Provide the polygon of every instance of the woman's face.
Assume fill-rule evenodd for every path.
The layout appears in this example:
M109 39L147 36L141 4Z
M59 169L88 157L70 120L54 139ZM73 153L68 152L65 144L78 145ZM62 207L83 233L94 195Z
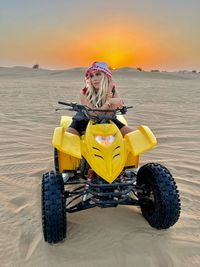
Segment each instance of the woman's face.
M102 78L102 73L98 71L93 71L90 75L90 80L92 85L95 89L99 89L101 80Z

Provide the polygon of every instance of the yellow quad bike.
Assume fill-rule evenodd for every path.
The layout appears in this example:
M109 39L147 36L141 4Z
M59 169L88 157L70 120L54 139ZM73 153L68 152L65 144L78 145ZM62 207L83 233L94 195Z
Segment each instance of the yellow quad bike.
M80 137L76 135L66 132L66 128L70 125L72 118L67 116L62 116L60 126L55 129L53 137L53 144L55 151L55 170L44 174L42 180L42 218L44 239L49 243L56 243L62 241L66 236L67 225L66 212L71 213L80 211L95 207L107 208L122 205L133 205L140 206L143 215L152 227L159 229L166 229L174 225L180 217L180 199L176 184L168 169L157 163L148 163L138 169L140 154L154 147L157 143L155 136L147 126L139 126L138 129L127 134L123 137L120 131L111 120L116 117L124 123L127 124L123 116L130 107L124 107L108 113L103 112L75 103L57 102L67 106L61 109L76 111L89 120L85 133Z

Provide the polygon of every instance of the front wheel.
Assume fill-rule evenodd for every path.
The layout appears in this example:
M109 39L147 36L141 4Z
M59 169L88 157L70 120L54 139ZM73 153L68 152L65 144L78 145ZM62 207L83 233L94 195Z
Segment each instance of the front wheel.
M159 229L166 229L174 225L178 221L180 214L181 207L179 193L174 179L168 169L163 166L159 164L152 163L148 163L140 168L137 175L137 185L143 187L145 193L138 195L139 199L141 202L141 210L143 215L152 227Z
M58 174L55 174L52 170L52 172L44 174L42 180L42 190L41 194L42 208L42 216L43 232L45 241L49 243L57 243L63 240L66 236L66 200L64 196L64 186L62 176Z

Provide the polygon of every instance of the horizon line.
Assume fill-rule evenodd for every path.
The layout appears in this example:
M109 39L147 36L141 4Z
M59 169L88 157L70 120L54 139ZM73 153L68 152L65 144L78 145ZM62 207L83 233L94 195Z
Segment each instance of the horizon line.
M195 71L200 73L200 69L192 68L189 69L185 68L173 69L173 68L169 70L169 69L154 68L144 69L141 67L136 67L124 66L122 67L114 68L110 68L111 71L116 71L122 69L133 69L139 71L156 72L179 72L183 71L190 72L195 72ZM53 68L44 66L44 67L39 64L33 64L32 66L22 65L10 65L0 66L0 68L15 68L19 67L31 69L49 70L56 71L68 70L77 69L86 69L89 67L85 66L78 66L62 68L57 68L59 67ZM38 65L38 68L34 68L35 65Z

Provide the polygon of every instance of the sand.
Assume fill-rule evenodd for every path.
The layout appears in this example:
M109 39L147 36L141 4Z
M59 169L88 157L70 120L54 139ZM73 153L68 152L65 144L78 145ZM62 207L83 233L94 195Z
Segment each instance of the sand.
M129 123L134 129L140 124L147 125L152 129L158 140L158 146L152 150L141 156L140 164L151 162L157 162L165 165L172 173L179 187L182 205L181 217L173 227L167 230L157 230L152 228L142 216L139 207L121 207L106 209L97 208L68 215L68 238L62 243L55 245L50 245L44 242L42 233L41 220L40 189L42 174L53 169L53 149L51 143L52 136L54 129L59 123L59 119L63 112L55 112L58 100L77 101L79 90L83 85L83 70L60 71L36 70L21 67L11 68L0 67L0 74L0 219L0 266L32 266L36 267L67 266L89 267L110 266L120 267L125 266L182 266L200 266L200 199L199 195L200 175L200 114L200 74L190 73L166 73L128 72L120 71L113 74L116 84L126 103L135 107L125 116Z

